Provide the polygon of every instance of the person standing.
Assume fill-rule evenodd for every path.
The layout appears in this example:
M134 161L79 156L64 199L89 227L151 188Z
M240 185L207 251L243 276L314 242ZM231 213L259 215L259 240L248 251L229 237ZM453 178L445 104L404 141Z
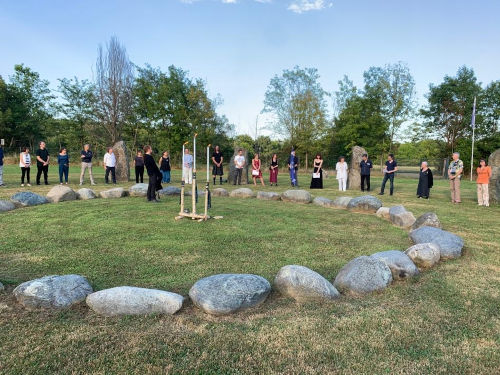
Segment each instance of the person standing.
M246 164L245 156L243 154L243 150L239 149L237 154L234 158L235 172L233 185L237 185L235 184L241 185L242 171Z
M159 160L160 170L162 174L162 183L170 183L171 173L171 169L169 155L168 151L164 151L160 159Z
M459 153L455 151L452 155L452 160L448 168L448 176L450 183L451 197L452 203L461 203L460 186L461 176L463 172L463 162L459 158Z
M394 154L390 153L388 156L388 159L385 164L383 182L382 180L381 190L379 194L380 195L384 195L385 186L387 181L389 180L390 182L390 194L392 197L394 190L394 178L395 174L394 173L398 170L397 163L394 159Z
M214 186L216 182L216 176L219 176L220 185L222 185L223 177L223 164L222 166L223 161L223 157L221 152L220 151L220 147L217 145L212 155L213 171L212 169L213 182Z
M491 177L492 173L491 167L486 165L486 159L481 159L479 165L477 169L477 179L476 181L477 185L477 189L478 205L489 207L489 181Z
M109 185L109 175L111 172L112 178L113 185L114 184L116 184L116 174L115 170L116 164L116 157L111 146L107 149L107 153L104 156L103 163L104 161L105 177L105 183Z
M90 149L90 145L86 143L83 147L83 149L80 154L81 154L80 159L81 157L81 168L80 181L79 185L83 185L85 173L88 168L91 184L92 185L96 185L93 177L92 170L92 163L93 153Z
M432 171L428 168L428 164L425 160L421 163L421 167L419 176L419 180L417 190L417 197L420 198L428 199L430 195L430 190L433 186L433 176Z
M0 187L3 186L5 186L3 182L3 172L4 158L4 154L3 147L0 143Z
M338 181L339 187L339 191L346 191L348 174L348 166L346 162L345 161L345 157L341 156L336 164L336 169L337 173L336 178Z
M257 178L260 179L262 186L265 186L261 169L261 162L259 158L259 155L260 154L256 153L252 161L252 176L254 184L255 187L257 184L256 182Z
M24 186L25 175L26 177L27 186L31 186L30 181L31 156L29 152L29 148L27 147L23 147L21 152L20 155L20 160L19 165L21 169L21 186Z
M298 185L298 179L297 175L299 160L296 154L295 150L292 150L288 160L288 165L291 183L292 188L293 187L297 187Z
M50 157L48 150L47 151L45 142L41 141L39 144L39 148L36 152L37 168L36 185L40 185L40 178L43 172L44 177L44 181L45 185L48 185L48 172Z
M161 174L159 169L153 158L152 153L152 147L148 145L144 147L145 156L144 154L144 163L149 179L147 194L147 201L154 203L159 203L159 201L156 197L156 191L162 188L158 183L161 178L162 174Z
M135 172L136 183L143 183L144 171L144 159L143 154L141 150L137 150L136 156L134 160Z
M278 175L278 171L279 171L277 155L275 152L272 156L272 158L269 170L270 170L270 184L272 187L274 183L276 187L278 184L278 179L277 181Z
M313 172L310 187L312 189L323 189L323 178L322 169L323 161L322 156L318 153L315 157L314 161L313 162Z
M362 159L360 163L361 185L361 191L364 192L365 190L365 181L366 183L366 191L370 191L370 175L373 165L370 159L368 159L368 155L366 153L362 155Z
M57 159L59 167L59 178L61 186L63 183L63 174L66 186L68 184L69 164L69 156L67 153L67 149L63 147L64 148L61 148Z
M193 170L193 156L189 153L189 149L186 148L184 157L183 174L185 183L190 184L192 184Z

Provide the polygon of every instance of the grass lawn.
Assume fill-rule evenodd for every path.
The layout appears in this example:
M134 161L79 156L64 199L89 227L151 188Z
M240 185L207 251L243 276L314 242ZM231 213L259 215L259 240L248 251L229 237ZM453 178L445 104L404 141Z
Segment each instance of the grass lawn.
M62 312L28 311L19 306L10 293L0 293L0 374L84 373L107 374L113 373L278 374L326 374L335 373L358 374L499 374L500 363L500 206L477 207L474 183L463 181L463 205L450 204L447 180L437 180L430 200L415 199L416 179L396 177L396 196L382 196L384 206L403 204L417 216L428 211L436 211L445 229L465 238L464 256L459 259L442 263L412 280L395 283L384 292L359 298L343 297L336 302L298 304L273 292L264 304L253 310L224 317L208 316L189 303L175 316L103 318L90 311L84 304ZM309 205L214 197L211 215L223 215L223 219L200 223L187 220L173 221L179 209L178 197L165 197L159 205L148 204L143 198L65 202L15 210L0 215L0 280L10 291L21 282L46 275L76 273L86 276L96 290L122 285L129 285L169 290L186 296L192 284L201 277L219 273L255 273L272 281L280 267L289 264L299 264L312 268L332 281L343 265L356 256L392 249L404 250L411 245L406 232L377 217ZM5 188L0 188L0 199L5 199L21 189L19 167L5 166ZM337 180L330 176L323 191L311 191L315 196L338 197ZM288 188L288 177L282 172L279 187L259 187L253 190L283 191ZM102 168L98 172L96 191L104 190ZM51 186L32 186L29 191L45 194ZM71 167L70 181L78 182L78 167ZM310 175L301 175L298 180L307 189ZM50 182L56 183L56 167L51 167ZM378 190L381 179L374 176L371 184ZM178 187L179 174L174 170L173 179ZM348 191L345 195L356 196L362 192Z

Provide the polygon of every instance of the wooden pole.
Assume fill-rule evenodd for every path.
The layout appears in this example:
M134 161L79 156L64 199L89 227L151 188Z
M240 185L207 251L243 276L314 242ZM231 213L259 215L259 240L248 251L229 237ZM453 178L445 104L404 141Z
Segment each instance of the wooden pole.
M206 174L207 180L206 178L205 197L205 207L204 215L207 220L208 218L208 204L209 184L209 178L210 180L209 173L209 152L211 144L210 146L210 143L207 147L207 151L206 155L207 159L206 164L207 170Z
M196 141L197 133L195 133L193 139L193 168L192 189L192 214L196 216Z
M184 214L184 201L185 181L184 169L185 155L185 145L189 142L185 142L182 146L182 157L181 176L181 194L180 201L181 199L180 206L180 214Z

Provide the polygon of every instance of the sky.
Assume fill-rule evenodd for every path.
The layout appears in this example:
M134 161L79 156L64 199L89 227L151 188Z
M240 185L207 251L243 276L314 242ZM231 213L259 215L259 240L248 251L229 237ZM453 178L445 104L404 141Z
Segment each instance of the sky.
M359 87L363 85L362 74L371 66L379 66L400 61L407 63L415 79L418 100L423 105L429 83L440 83L445 75L454 75L460 66L465 65L474 69L479 80L485 84L500 79L500 0L465 1L461 0L256 0L74 0L70 1L0 0L0 75L6 78L11 75L15 64L23 63L36 71L56 89L58 78L91 79L99 44L104 44L115 35L125 46L132 62L140 67L147 63L165 70L172 64L189 71L190 76L205 80L211 97L221 96L223 103L217 110L236 126L236 133L255 136L257 121L259 134L266 134L266 116L259 115L262 109L265 91L272 77L296 66L318 68L323 88L330 93L338 89L338 81L346 74Z

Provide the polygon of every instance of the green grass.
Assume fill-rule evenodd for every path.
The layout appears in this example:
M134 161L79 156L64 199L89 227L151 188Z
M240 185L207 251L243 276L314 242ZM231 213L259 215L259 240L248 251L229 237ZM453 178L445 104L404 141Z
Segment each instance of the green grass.
M63 312L27 311L18 305L10 293L0 293L0 373L12 374L81 373L150 373L241 374L316 373L382 374L387 373L424 374L497 374L500 363L500 207L480 208L475 202L475 185L463 180L463 205L450 204L447 181L438 180L429 201L415 199L416 180L396 177L396 196L381 197L385 205L403 204L416 215L435 210L446 229L465 238L464 256L456 260L444 262L413 280L395 283L384 292L359 298L344 297L335 302L298 304L273 292L265 304L253 310L225 317L215 317L204 314L188 302L181 312L173 316L106 318L98 316L82 305ZM410 244L407 233L374 216L308 205L214 197L211 215L223 215L223 219L203 223L173 220L179 208L177 197L167 197L158 205L147 204L142 198L66 202L16 210L0 215L0 279L10 292L18 283L48 274L78 273L86 276L96 290L121 285L130 285L163 289L187 295L190 286L201 277L222 272L258 273L271 282L281 265L302 264L332 280L343 265L355 256L391 249L406 249ZM18 167L6 166L6 188L0 188L0 200L20 190ZM325 179L325 189L312 194L333 198L340 196L335 178ZM254 189L282 191L289 185L285 173L280 175L280 186ZM35 186L29 190L45 194L51 187ZM96 191L106 189L100 175ZM309 175L301 175L299 181L306 187ZM374 177L373 186L379 188L380 178ZM361 192L349 191L344 195L357 196ZM77 173L71 173L70 180L77 181Z

